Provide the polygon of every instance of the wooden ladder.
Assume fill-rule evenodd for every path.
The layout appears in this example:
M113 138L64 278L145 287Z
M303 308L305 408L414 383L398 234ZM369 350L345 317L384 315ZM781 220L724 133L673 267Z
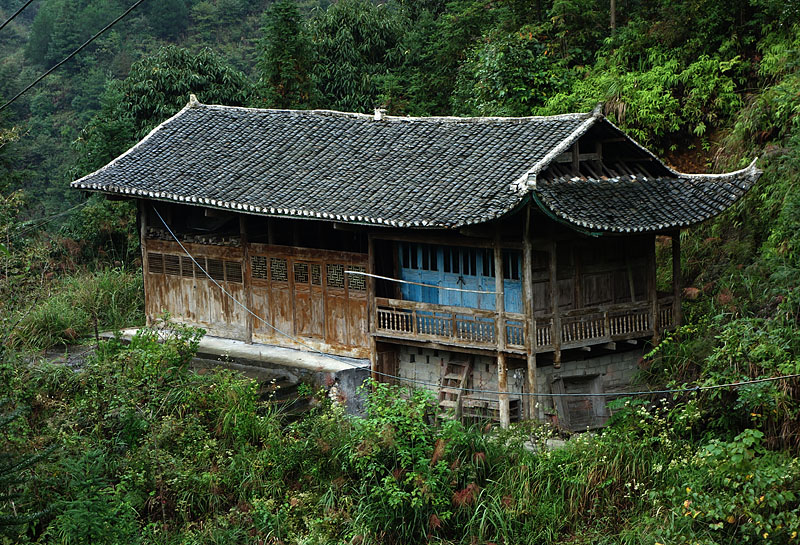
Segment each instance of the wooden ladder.
M440 418L449 418L449 409L454 409L455 419L460 419L462 410L463 388L465 388L472 368L471 358L451 360L442 366L442 370L438 395L439 415Z

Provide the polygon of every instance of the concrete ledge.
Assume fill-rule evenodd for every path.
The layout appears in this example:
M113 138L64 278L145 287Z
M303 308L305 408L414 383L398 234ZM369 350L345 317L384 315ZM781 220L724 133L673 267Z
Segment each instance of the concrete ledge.
M253 366L268 366L275 365L303 370L315 373L334 373L351 369L370 369L370 364L368 360L335 356L329 356L318 353L257 343L249 344L241 341L205 335L200 341L198 349L198 357L209 359L231 359L236 360L241 364ZM123 339L130 340L139 330L133 328L120 331ZM103 333L104 338L113 338L113 333Z

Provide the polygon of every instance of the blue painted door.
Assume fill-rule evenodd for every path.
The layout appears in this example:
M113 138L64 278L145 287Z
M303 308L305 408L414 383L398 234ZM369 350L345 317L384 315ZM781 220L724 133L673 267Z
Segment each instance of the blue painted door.
M503 250L504 304L506 312L523 313L521 276L522 268L522 259L521 252L512 250Z
M403 243L399 245L400 278L404 280L432 286L441 286L441 279L439 261L440 257L433 246L418 244ZM439 290L435 287L430 287L401 283L401 295L404 300L439 304Z

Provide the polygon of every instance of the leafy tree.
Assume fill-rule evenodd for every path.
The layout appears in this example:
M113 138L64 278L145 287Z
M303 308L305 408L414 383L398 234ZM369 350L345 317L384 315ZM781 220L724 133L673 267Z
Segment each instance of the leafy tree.
M115 81L108 85L101 101L101 110L85 128L77 145L79 156L76 176L98 168L120 154L155 127L185 106L191 94L195 94L201 102L214 104L243 105L247 101L251 85L245 75L229 66L225 61L208 49L201 50L197 55L183 48L168 46L161 49L157 53L134 64L127 78L123 82Z
M525 27L510 33L495 33L486 37L472 52L461 68L453 98L453 108L455 112L473 115L499 115L520 116L531 115L537 107L542 106L551 95L564 87L566 70L553 61L553 51L539 41L535 27Z
M271 106L283 108L295 108L310 105L313 101L314 90L311 75L311 43L303 29L300 13L294 0L278 0L265 14L262 30L264 37L262 44L263 52L258 61L260 76L257 86L259 101Z
M402 63L402 54L399 45L408 25L407 19L391 4L377 5L367 0L343 0L330 6L327 10L310 21L309 28L316 56L313 73L314 83L320 95L320 102L324 107L347 111L368 111L378 105L381 88L386 77Z

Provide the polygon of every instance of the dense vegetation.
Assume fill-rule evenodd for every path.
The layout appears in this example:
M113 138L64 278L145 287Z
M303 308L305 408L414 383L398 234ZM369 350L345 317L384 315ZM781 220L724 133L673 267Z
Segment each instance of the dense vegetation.
M685 171L742 167L757 155L765 174L746 198L721 217L683 234L686 324L655 348L643 364L642 380L651 385L712 385L800 372L800 7L775 0L617 0L613 28L609 3L596 0L413 0L314 2L234 0L165 0L147 3L0 115L0 543L549 543L558 542L729 543L756 542L797 543L800 526L800 380L783 380L680 396L620 402L614 423L605 433L572 441L553 453L540 448L547 430L526 426L507 432L431 424L425 394L376 387L367 419L351 420L324 400L312 414L291 425L269 400L259 400L253 384L225 371L198 376L185 368L199 334L189 330L159 345L160 330L145 330L130 347L95 341L94 332L142 322L134 211L125 203L82 198L66 188L69 180L103 165L185 104L191 92L207 103L366 111L381 106L398 115L531 115L590 109L600 101L607 116ZM128 6L115 0L41 0L0 31L0 98L8 98ZM81 341L100 345L95 355L79 369L40 362L29 351ZM23 0L0 0L0 20L23 4ZM521 448L525 439L540 447L535 453Z

